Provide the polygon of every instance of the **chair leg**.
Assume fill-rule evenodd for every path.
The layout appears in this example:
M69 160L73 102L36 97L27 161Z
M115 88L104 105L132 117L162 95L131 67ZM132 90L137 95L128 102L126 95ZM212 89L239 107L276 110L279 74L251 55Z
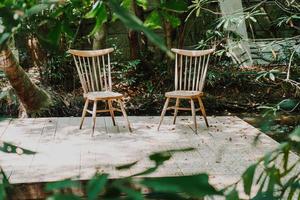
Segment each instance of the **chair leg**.
M176 123L176 119L178 111L179 103L180 103L180 99L178 98L177 97L175 106L174 115L173 124L175 124Z
M93 120L93 127L92 136L93 136L95 128L96 120L97 106L97 102L95 99L93 106L92 118Z
M129 120L128 119L127 115L125 110L123 101L119 99L118 101L120 105L120 106L123 116L125 119L126 120L129 131L132 132L132 131Z
M82 114L81 120L80 124L79 129L82 129L82 127L86 114L89 102L89 101L90 100L86 99Z
M195 108L194 101L195 100L191 99L191 108L193 121L194 123L195 133L197 133L197 124L196 119Z
M209 126L206 114L205 108L202 100L201 97L197 97L199 102L200 109L204 118L205 122L207 127L209 127Z
M162 122L167 109L169 101L170 98L168 97L165 102L161 115L159 124L157 129L158 131L160 127Z
M114 115L114 109L113 111L112 101L110 100L108 100L108 105L110 112L110 114L112 118L113 125L116 126Z

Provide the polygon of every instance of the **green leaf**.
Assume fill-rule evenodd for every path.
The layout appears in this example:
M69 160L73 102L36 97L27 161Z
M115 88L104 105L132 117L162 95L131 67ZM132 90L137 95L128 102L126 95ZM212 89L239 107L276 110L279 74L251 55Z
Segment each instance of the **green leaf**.
M7 188L9 188L10 187L9 182L6 176L1 167L0 168L0 199L7 199L7 191L6 193Z
M267 191L271 194L273 194L276 188L276 185L282 186L281 179L280 181L281 176L279 168L278 170L274 165L272 168L268 169L269 182L268 181Z
M85 15L85 18L96 18L96 22L94 27L89 36L93 35L97 32L96 31L100 29L103 23L107 21L107 12L104 3L101 1L97 1L95 5L91 11Z
M151 42L152 42L162 50L166 52L170 57L174 57L174 56L166 46L165 47L164 40L156 34L150 29L149 29L143 25L143 22L135 16L133 15L124 8L121 7L119 1L115 0L109 0L108 3L110 7L113 11L114 13L127 27L137 31L141 31L145 33L145 34Z
M269 73L269 78L273 81L275 81L275 75L273 73Z
M250 18L249 16L250 20L256 23L257 21L254 17L250 16Z
M0 151L7 153L24 154L29 154L27 155L35 154L37 153L17 146L6 142L1 142L0 140Z
M6 191L4 185L0 183L0 198L1 200L5 200L7 196L6 193Z
M149 158L151 160L155 162L155 166L153 167L151 167L139 173L132 175L134 176L138 176L145 175L155 172L158 168L160 166L166 161L170 159L171 157L171 156L170 152L166 151L162 152L156 153L150 155Z
M257 164L254 164L247 168L247 170L243 173L242 177L243 181L244 191L247 195L250 195L253 181L254 177L255 169L256 171Z
M284 184L283 188L285 188L285 192L287 192L287 194L282 193L284 194L285 197L288 193L288 197L287 200L292 200L296 198L293 198L295 194L296 191L300 189L300 180L297 180L297 175L296 175L292 177Z
M151 29L161 29L162 27L162 21L160 16L157 10L155 10L150 13L150 14L146 19L144 23L145 26Z
M145 10L146 10L148 5L148 1L146 0L136 0L137 5L141 7Z
M127 164L119 166L116 167L117 170L123 170L128 169L137 164L139 162L137 161Z
M131 10L132 2L134 0L122 0L121 6L129 10Z
M5 73L2 71L0 71L0 78L2 78L6 77ZM1 95L3 92L4 91L0 92L0 98L1 100Z
M296 190L295 186L294 188L291 188L288 194L288 196L287 200L293 200L294 195L295 195Z
M155 153L149 156L149 159L155 162L157 166L158 165L162 165L163 163L171 158L171 154L167 151L163 152Z
M152 173L158 169L158 167L162 165L166 161L170 159L173 153L179 152L183 152L190 151L194 150L194 148L185 148L183 149L169 150L156 153L151 154L149 157L149 159L155 162L155 166L153 167L151 167L143 171L133 175L131 176L139 176L148 174Z
M289 161L289 152L290 154L289 150L291 149L287 149L287 151L284 151L283 154L283 160L282 158L283 162L283 166L285 171L287 170Z
M161 4L161 8L168 11L176 12L180 13L185 12L188 10L188 2L184 0L166 0L165 2Z
M50 16L50 17L54 18L58 18L64 14L65 10L65 8L64 7L60 7L58 8L51 13Z
M48 6L51 4L39 4L35 5L26 11L26 15L29 16L37 14L50 7Z
M237 192L236 188L233 188L226 196L226 200L239 200L240 198L239 197L238 190Z
M108 175L106 174L101 174L103 175L98 174L95 176L88 182L87 189L88 200L94 200L98 198L98 196L103 190L108 180Z
M280 199L276 198L271 194L267 192L261 192L257 193L255 197L250 200L278 200Z
M299 142L300 142L300 126L298 126L289 136L289 137L292 141Z
M125 194L127 198L127 199L142 200L144 199L142 194L141 193L141 192L135 190L129 187L127 187L131 184L130 180L132 179L125 179L118 181L114 182L113 186L114 185L117 188L123 193L125 193Z
M2 35L1 33L0 40L0 45L2 45L7 42L11 35L10 33L3 33Z
M295 107L297 107L300 102L297 101L292 99L285 99L283 100L279 103L278 104L279 108L284 110L287 111L291 111L295 109Z
M95 34L97 30L99 30L103 24L103 23L107 21L107 14L105 9L104 6L102 10L101 8L101 13L99 13L98 17L96 19L96 23L93 29L89 35L90 36Z
M93 18L97 17L97 12L98 14L99 10L103 4L103 2L101 1L96 1L96 2L93 6L91 10L87 13L86 14L84 17L87 18Z
M60 22L56 22L58 23L53 27L48 35L47 39L45 40L49 43L54 46L58 46L62 30L62 24Z
M181 22L179 18L173 15L167 14L169 13L164 13L163 15L166 20L170 22L171 26L174 28L178 27L181 23Z
M46 191L50 191L63 189L70 188L80 188L81 186L79 182L74 180L68 179L64 179L66 180L59 181L57 182L47 183L45 189Z
M155 162L155 164L159 166L160 165L161 165L166 161L170 159L172 155L171 154L178 152L183 152L192 151L196 149L194 148L183 148L185 149L180 149L170 150L154 153L149 156L149 159Z
M141 184L153 189L154 192L173 193L181 193L191 196L189 197L201 198L208 195L219 195L223 194L221 192L216 190L213 186L209 184L208 179L208 175L206 174L200 174L191 176L174 177L152 178L146 178L141 181Z
M62 26L62 31L67 34L70 38L72 38L76 35L75 34L71 28L70 28L69 24L65 23L63 23Z
M179 149L167 150L167 152L174 154L172 153L182 152L186 152L193 151L196 149L194 148L190 147L192 148L185 148Z
M228 29L228 27L230 23L229 19L228 21L227 19L224 23L223 27L224 29Z

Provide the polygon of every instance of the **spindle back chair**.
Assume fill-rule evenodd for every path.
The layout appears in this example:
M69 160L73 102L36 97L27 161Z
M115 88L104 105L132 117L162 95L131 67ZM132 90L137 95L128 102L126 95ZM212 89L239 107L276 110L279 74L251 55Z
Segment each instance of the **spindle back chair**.
M102 91L112 91L111 70L110 57L110 53L113 52L113 47L108 49L98 50L69 50L73 57L79 77L85 94L89 92Z
M197 132L197 127L195 111L201 111L203 116L205 120L206 126L209 127L208 121L207 120L205 108L201 98L204 94L203 89L207 72L209 61L211 55L214 51L214 49L202 50L193 50L173 49L170 50L175 53L175 75L174 82L175 90L165 93L166 100L162 111L160 121L158 126L158 130L159 130L165 114L168 109L174 109L174 117L173 124L177 123L176 122L176 117L179 110L191 110L195 128L195 132ZM182 99L186 99L190 100L191 104L191 108L183 108L179 107L180 101ZM177 100L175 106L168 107L169 100L173 98ZM199 108L195 109L194 100L197 100L199 104Z
M82 114L81 122L79 128L81 129L87 112L92 114L93 120L93 133L95 128L96 116L97 113L106 112L110 112L113 122L115 126L114 111L118 111L122 112L127 124L130 131L131 129L124 106L123 99L123 95L119 93L112 91L111 63L110 58L110 53L112 53L114 49L109 47L108 49L96 50L69 50L68 53L72 54L76 67L83 90L84 94L83 95L86 100ZM104 101L108 104L108 109L97 110L97 101ZM113 107L113 101L115 101L120 105L120 109ZM88 110L89 102L93 102L93 110Z

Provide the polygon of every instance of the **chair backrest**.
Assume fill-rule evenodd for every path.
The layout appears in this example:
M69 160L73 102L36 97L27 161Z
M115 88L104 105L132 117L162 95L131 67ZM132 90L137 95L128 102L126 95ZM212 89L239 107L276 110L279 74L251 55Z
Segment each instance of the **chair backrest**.
M214 52L214 49L202 50L191 50L173 49L170 50L176 54L175 63L175 90L202 91L204 86L210 55Z
M73 55L73 56L76 67L84 92L85 93L89 92L102 91L112 91L111 69L110 58L110 54L115 49L111 48L106 49L98 50L70 50L67 52Z

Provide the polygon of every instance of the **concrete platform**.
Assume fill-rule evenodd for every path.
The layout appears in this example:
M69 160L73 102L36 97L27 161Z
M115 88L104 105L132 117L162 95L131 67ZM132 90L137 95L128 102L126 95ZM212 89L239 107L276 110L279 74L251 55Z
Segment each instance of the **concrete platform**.
M227 116L209 117L210 128L205 128L204 120L198 117L198 134L193 133L191 117L178 117L177 125L172 125L173 117L166 117L160 131L156 130L160 117L134 117L128 117L133 127L133 133L129 133L122 117L116 117L118 126L112 126L111 117L98 117L96 130L93 137L91 137L91 118L87 118L82 130L78 129L80 118L71 117L61 118L8 119L0 122L0 140L13 143L21 147L30 149L39 153L32 155L19 155L0 152L0 164L12 184L29 183L37 183L55 181L71 177L82 180L88 179L94 175L96 170L110 174L111 178L125 177L141 171L154 165L148 158L149 154L159 151L192 147L197 148L193 151L174 153L172 158L168 161L157 171L149 176L173 176L188 175L205 172L210 174L210 182L216 186L221 187L233 183L239 179L244 171L250 164L255 162L267 152L277 147L278 143L252 126L237 117ZM136 161L140 162L130 170L119 171L114 167L130 163ZM254 138L261 134L255 147L253 144ZM295 154L291 154L290 161L299 159Z

